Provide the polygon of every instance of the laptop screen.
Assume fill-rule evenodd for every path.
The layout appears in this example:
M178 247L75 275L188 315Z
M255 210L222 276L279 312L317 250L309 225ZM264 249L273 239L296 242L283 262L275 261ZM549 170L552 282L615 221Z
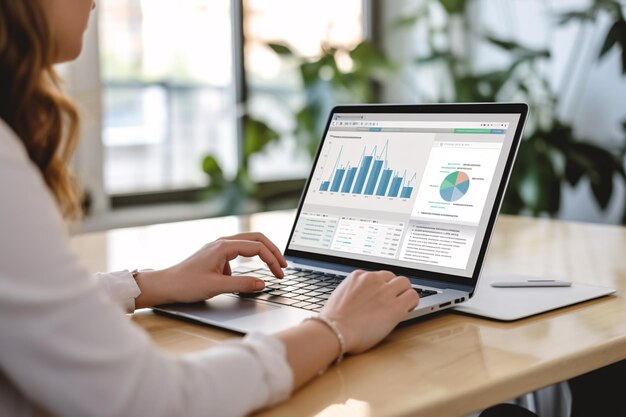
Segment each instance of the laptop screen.
M517 113L442 113L438 114L414 113L336 113L332 114L308 184L288 246L290 250L472 278L501 182L505 179L505 170L521 115Z

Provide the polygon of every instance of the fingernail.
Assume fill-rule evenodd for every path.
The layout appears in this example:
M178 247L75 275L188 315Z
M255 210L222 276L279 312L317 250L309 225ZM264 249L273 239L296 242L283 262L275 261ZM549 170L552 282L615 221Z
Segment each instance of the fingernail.
M259 290L263 289L265 285L263 281L261 280L257 280L255 283L255 290Z

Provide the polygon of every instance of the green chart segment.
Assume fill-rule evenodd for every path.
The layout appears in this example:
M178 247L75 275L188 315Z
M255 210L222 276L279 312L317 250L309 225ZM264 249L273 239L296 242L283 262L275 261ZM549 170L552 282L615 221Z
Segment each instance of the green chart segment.
M448 202L453 202L458 200L466 194L469 188L470 182L468 175L462 171L456 171L446 176L441 185L439 192L442 199Z

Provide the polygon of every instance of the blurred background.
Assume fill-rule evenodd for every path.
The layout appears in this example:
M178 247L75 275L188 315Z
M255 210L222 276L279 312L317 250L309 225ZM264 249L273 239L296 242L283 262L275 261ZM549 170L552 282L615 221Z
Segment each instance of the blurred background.
M86 217L82 231L296 207L330 108L335 104L374 102L397 103L523 101L530 104L531 115L502 210L506 213L615 224L626 223L625 161L626 147L626 0L310 0L102 0L91 19L84 52L78 61L60 67L68 90L79 103L83 117L82 142L73 162L85 191Z

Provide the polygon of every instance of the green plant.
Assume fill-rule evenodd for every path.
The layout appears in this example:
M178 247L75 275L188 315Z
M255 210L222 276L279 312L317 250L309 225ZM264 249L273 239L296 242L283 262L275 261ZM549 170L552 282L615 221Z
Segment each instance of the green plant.
M230 180L225 177L218 159L212 154L206 155L202 162L202 168L209 178L209 196L228 188L236 188L242 196L251 195L257 191L257 184L249 177L249 163L250 159L254 154L262 151L268 144L278 141L280 137L279 133L273 129L266 123L246 115L243 119L244 128L243 155L242 161L234 179Z
M424 3L412 16L403 17L395 23L400 28L415 25L425 25L428 29L429 52L415 59L418 70L426 66L435 67L448 81L433 99L437 101L482 102L489 101L527 101L531 107L532 118L521 146L504 201L502 210L507 213L517 214L522 213L556 215L561 207L563 184L577 185L583 177L589 181L594 198L602 210L607 207L612 197L615 177L626 178L622 164L623 156L595 144L590 140L576 136L570 124L560 118L555 110L559 99L540 69L540 64L548 63L550 58L549 50L528 48L510 39L500 39L477 29L467 11L472 0L432 0ZM626 25L619 1L596 0L588 10L565 14L560 21L564 24L576 18L586 21L596 18L601 11L608 11L616 19L599 54L600 59L617 44L622 47L622 61L626 66ZM508 54L511 63L504 67L485 71L475 70L471 49L478 42L485 42ZM449 22L455 21L461 24L436 26L432 14L438 4ZM463 39L466 43L463 48L454 48L453 39Z
M395 71L396 67L378 47L369 41L363 41L352 49L327 45L323 45L321 54L318 59L311 60L301 57L294 53L289 46L281 44L269 44L273 50L284 58L296 61L299 69L305 94L305 105L295 113L295 117L297 122L294 134L300 143L313 155L316 151L328 112L335 104L344 103L369 103L377 100L377 85L386 82ZM350 64L350 68L342 69L337 61L343 56Z
M527 101L531 106L531 118L517 158L503 206L503 212L516 214L520 213L556 215L560 211L563 188L567 184L574 186L584 179L589 181L594 199L603 210L607 207L613 194L615 178L626 178L622 162L626 154L626 146L614 152L597 145L591 140L577 136L569 123L558 116L556 110L559 98L539 67L550 63L549 50L528 48L510 39L501 39L481 30L470 17L468 10L472 0L429 0L421 2L416 12L395 21L394 30L402 30L419 24L427 30L428 52L414 59L416 72L426 67L437 70L438 78L443 81L434 96L421 95L428 101L484 102L503 101ZM352 49L323 45L321 56L312 60L298 56L287 44L271 44L267 45L284 59L297 62L306 98L304 105L294 115L296 127L293 133L303 148L313 155L317 147L328 110L336 103L376 101L378 88L396 72L397 66L371 42L364 41ZM247 117L245 121L244 158L241 168L233 182L226 181L216 159L209 155L204 162L204 168L216 190L232 184L248 195L255 190L255 184L247 174L249 158L268 144L277 141L281 135L264 122ZM621 49L622 71L626 75L626 25L622 1L608 0L594 0L589 8L560 15L560 24L579 22L580 26L596 20L601 13L609 14L613 21L598 56L601 60L614 48ZM476 70L471 52L477 43L489 44L507 54L510 60L508 65L496 69ZM448 25L438 25L432 15L437 8L447 17ZM571 72L559 90L561 95L566 88L574 88ZM351 65L347 68L339 64L339 59L347 57ZM578 57L573 50L569 62L574 64ZM464 45L455 48L454 39L463 41ZM622 220L626 225L626 209ZM623 129L626 137L626 120Z
M246 115L244 119L244 137L242 162L234 180L229 181L225 178L217 158L213 155L207 155L203 161L203 169L210 179L209 192L218 192L229 187L234 187L243 195L253 195L257 190L257 183L250 178L248 172L250 159L255 154L263 151L267 145L280 140L281 135L288 134L294 135L301 147L313 156L317 148L329 109L337 103L371 102L376 100L376 83L384 82L396 68L385 55L372 43L365 41L352 48L327 45L323 45L321 55L314 59L299 57L288 45L272 43L267 46L284 59L295 62L302 80L305 97L305 104L293 114L297 122L294 132L278 132L265 122ZM350 68L343 68L337 63L342 58L350 63Z
M613 23L608 31L598 56L599 59L603 58L608 52L614 48L621 48L621 53L622 73L626 76L626 21L623 8L626 8L626 2L614 0L594 0L592 4L585 10L568 12L562 15L560 21L561 25L576 21L584 23L589 22L595 22L602 11L606 13L612 18Z

